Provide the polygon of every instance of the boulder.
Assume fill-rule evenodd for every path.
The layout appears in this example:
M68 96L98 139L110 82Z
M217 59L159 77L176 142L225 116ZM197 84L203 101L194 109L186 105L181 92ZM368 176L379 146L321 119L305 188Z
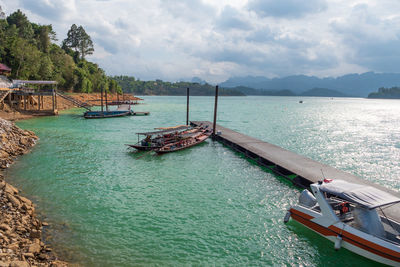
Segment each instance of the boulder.
M12 261L9 266L10 267L30 267L30 264L28 262L24 261Z
M34 253L32 254L39 253L41 249L41 248L40 244L34 243L30 245L28 249L28 253Z

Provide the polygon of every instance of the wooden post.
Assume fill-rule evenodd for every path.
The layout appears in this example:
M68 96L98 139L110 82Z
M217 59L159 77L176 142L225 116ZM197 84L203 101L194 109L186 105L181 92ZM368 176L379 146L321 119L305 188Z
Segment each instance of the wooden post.
M27 97L24 93L24 109L26 112L27 106Z
M38 110L40 111L41 100L40 102L41 99L41 97L39 94L38 97Z
M117 106L119 107L120 106L119 103L119 93L117 93Z
M216 87L215 96L215 100L214 113L213 128L212 137L214 141L215 139L216 123L217 116L217 112L218 96L218 85Z
M54 92L55 99L55 108L57 109L58 108L57 101L57 86L55 86L55 94Z
M101 111L103 112L104 111L103 108L103 89L101 89Z
M189 88L187 88L187 108L186 121L186 125L189 125Z
M54 88L52 88L52 107L54 113L55 111L55 95Z
M105 90L105 101L106 111L108 111L108 103L107 94L107 90Z
M8 101L9 103L11 109L12 107L12 101L11 96L11 92L9 92L8 97Z

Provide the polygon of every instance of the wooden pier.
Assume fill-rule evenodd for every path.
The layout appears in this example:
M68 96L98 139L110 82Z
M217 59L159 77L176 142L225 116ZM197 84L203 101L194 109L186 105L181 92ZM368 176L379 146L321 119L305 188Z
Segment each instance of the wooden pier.
M265 167L276 174L289 180L296 186L303 188L309 188L310 184L317 182L325 178L330 179L339 179L358 184L363 184L374 187L387 192L393 195L400 197L400 193L377 184L373 183L351 174L313 160L277 146L243 134L221 126L216 125L216 132L215 139L225 145L253 160L259 165ZM400 222L400 207L398 205L386 209L385 212L389 214ZM191 126L203 126L209 129L213 129L213 124L208 121L191 121Z

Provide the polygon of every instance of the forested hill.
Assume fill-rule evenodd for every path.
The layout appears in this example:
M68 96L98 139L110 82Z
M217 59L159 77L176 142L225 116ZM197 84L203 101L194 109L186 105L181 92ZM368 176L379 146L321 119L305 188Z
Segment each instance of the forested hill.
M186 95L186 88L190 88L190 95L195 96L208 96L215 95L215 86L207 84L194 83L188 82L177 82L173 83L169 82L165 82L161 80L149 81L143 81L137 80L133 77L125 76L114 76L113 79L121 86L123 91L128 93L132 93L135 95ZM229 89L219 88L219 95L224 96L242 96L246 94L234 89Z
M375 98L394 99L400 99L400 87L384 88L383 87L378 89L378 92L369 93L368 98Z
M3 11L0 17L0 62L12 68L12 72L10 78L15 79L48 80L56 80L59 84L58 88L65 91L86 92L99 92L101 89L115 92L121 90L115 81L107 77L104 71L95 64L86 60L85 56L92 54L94 50L92 41L90 37L81 26L72 25L61 47L53 42L58 40L56 34L53 30L51 25L40 25L29 21L25 14L19 10L5 17Z

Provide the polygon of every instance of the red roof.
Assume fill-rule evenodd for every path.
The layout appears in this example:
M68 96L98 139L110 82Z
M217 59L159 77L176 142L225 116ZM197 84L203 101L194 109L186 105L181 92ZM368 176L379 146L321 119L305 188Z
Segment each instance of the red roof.
M11 68L9 68L9 67L5 65L0 63L0 70L3 71L10 71L11 73Z

